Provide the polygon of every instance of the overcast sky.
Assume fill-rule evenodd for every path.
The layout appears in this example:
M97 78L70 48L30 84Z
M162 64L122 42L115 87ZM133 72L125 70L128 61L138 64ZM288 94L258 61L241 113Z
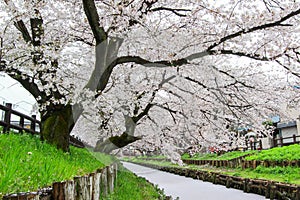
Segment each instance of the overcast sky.
M13 105L13 109L23 113L29 115L31 114L32 106L33 105L35 104L35 100L32 95L23 88L18 82L6 75L2 73L0 73L0 103L3 104L8 103L12 103Z

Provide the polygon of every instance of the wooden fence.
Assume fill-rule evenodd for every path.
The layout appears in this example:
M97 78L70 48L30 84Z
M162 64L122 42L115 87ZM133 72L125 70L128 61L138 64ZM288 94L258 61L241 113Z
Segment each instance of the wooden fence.
M293 144L300 144L300 135L295 135L295 134L289 137L285 137L273 138L272 140L272 144L270 144L271 148L275 147L279 147L286 146ZM266 149L266 147L263 147L262 140L259 140L255 142L251 141L245 140L246 148L248 150L262 150L263 148Z
M185 164L194 165L208 165L216 167L222 167L235 168L241 166L244 159L247 155L228 160L198 160L186 159L182 159L182 160Z
M39 129L41 126L41 125L40 121L36 119L36 115L32 115L31 117L19 112L12 109L12 104L8 103L7 102L5 106L1 105L0 106L0 110L4 111L4 120L2 121L1 119L0 124L2 127L3 125L3 131L4 133L9 131L10 129L14 129L19 131L20 132L25 131L34 134L39 134ZM12 123L12 115L19 117L19 119L18 123ZM30 126L24 126L25 124L25 120L29 121Z
M41 123L40 121L36 119L36 115L28 116L24 114L12 109L12 104L10 103L6 103L6 105L0 105L0 111L4 111L4 119L0 120L0 124L3 128L3 133L9 132L10 129L18 130L20 134L23 131L33 134L38 134L40 133ZM84 142L77 137L71 135L69 143L74 146L81 148L83 148L87 147L92 148L92 146ZM20 119L17 121L12 121L12 116L15 116Z
M274 138L273 141L273 147L284 146L290 145L293 144L300 144L300 135L295 135L294 133L294 135L290 137L286 137L282 138L284 137ZM291 140L292 138L292 142ZM287 140L289 141L286 141Z
M100 169L93 173L80 177L75 177L71 180L61 182L57 182L53 183L51 187L45 188L35 192L21 193L6 195L3 198L3 200L74 200L72 199L81 200L95 200L108 195L109 193L113 192L115 183L117 178L117 165L116 163L101 169Z

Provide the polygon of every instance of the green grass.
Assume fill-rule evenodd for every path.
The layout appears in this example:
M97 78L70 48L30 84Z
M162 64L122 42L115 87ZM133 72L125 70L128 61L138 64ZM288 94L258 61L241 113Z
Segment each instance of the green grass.
M191 157L186 153L182 155L182 159L200 160L229 160L243 156L247 155L252 154L257 151L244 151L246 152L240 151L231 151L233 152L228 152L221 155L217 155L216 153L198 154L196 154L192 157Z
M112 157L102 154L90 152L86 149L82 149L71 146L70 149L70 153L65 153L46 143L42 143L39 138L39 137L26 134L19 135L15 134L0 134L0 199L3 194L12 193L32 191L35 191L40 188L50 185L54 182L58 181L69 180L75 176L82 175L92 172L97 169L109 164L113 162Z
M300 168L296 167L289 167L291 166L285 167L278 167L280 166L272 167L267 167L259 166L255 169L244 169L244 170L240 168L238 169L230 170L224 173L226 174L243 177L247 178L260 179L269 180L294 184L300 185Z
M246 160L262 160L277 161L281 161L288 160L286 161L299 160L300 158L300 145L296 144L293 145L281 147L278 147L266 150L263 150L254 154L254 155L247 157L246 156Z
M118 172L117 179L117 183L114 192L111 194L106 198L103 199L105 200L152 200L163 199L163 192L156 187L155 187L144 179L145 178L138 177L123 167L122 166Z

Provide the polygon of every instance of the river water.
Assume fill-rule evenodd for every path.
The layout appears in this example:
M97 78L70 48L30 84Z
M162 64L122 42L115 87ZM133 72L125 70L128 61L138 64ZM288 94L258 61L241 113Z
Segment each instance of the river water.
M224 186L220 185L215 185L209 182L205 182L169 173L145 167L131 163L123 162L124 167L131 171L137 175L145 178L152 183L156 185L161 189L163 189L166 195L171 195L174 200L177 196L181 200L264 200L267 199L263 196L254 194L246 193L240 190L234 189L229 189Z

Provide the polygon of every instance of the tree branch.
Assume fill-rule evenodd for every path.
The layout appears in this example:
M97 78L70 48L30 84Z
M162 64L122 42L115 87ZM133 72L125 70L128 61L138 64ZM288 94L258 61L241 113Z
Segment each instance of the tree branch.
M28 30L26 27L26 26L22 20L18 20L20 21L14 22L15 27L22 33L22 36L25 42L31 42L32 40Z
M138 56L125 56L117 58L116 63L117 64L131 63L131 62L149 67L158 67L175 66L180 66L184 64L188 64L188 60L184 58L182 59L171 61L166 61L168 60L162 61L150 61L145 59Z
M188 15L179 13L182 12L187 12L192 10L188 9L176 9L165 7L159 7L155 8L148 10L152 12L158 11L162 11L166 10L164 11L169 11L173 13L178 16L182 17L186 17Z
M248 29L243 29L239 31L232 34L226 36L220 39L220 41L215 43L208 47L207 51L211 50L217 46L229 40L237 37L242 35L243 34L251 33L256 31L261 30L278 26L285 26L282 22L286 21L291 18L299 14L300 14L300 9L293 11L289 14L281 18L281 19L274 22L268 23L250 28Z
M21 32L23 39L27 42L31 42L32 40L28 30L24 22L22 21L24 20L14 21L14 26ZM6 4L10 9L13 13L18 12L16 9L15 5L14 4L11 0L4 0L4 1Z
M103 27L100 27L100 25L99 21L100 21L96 6L94 0L83 0L83 4L84 10L88 20L90 26L92 30L94 36L96 40L96 45L100 44L102 42L107 39L107 33L105 32Z

